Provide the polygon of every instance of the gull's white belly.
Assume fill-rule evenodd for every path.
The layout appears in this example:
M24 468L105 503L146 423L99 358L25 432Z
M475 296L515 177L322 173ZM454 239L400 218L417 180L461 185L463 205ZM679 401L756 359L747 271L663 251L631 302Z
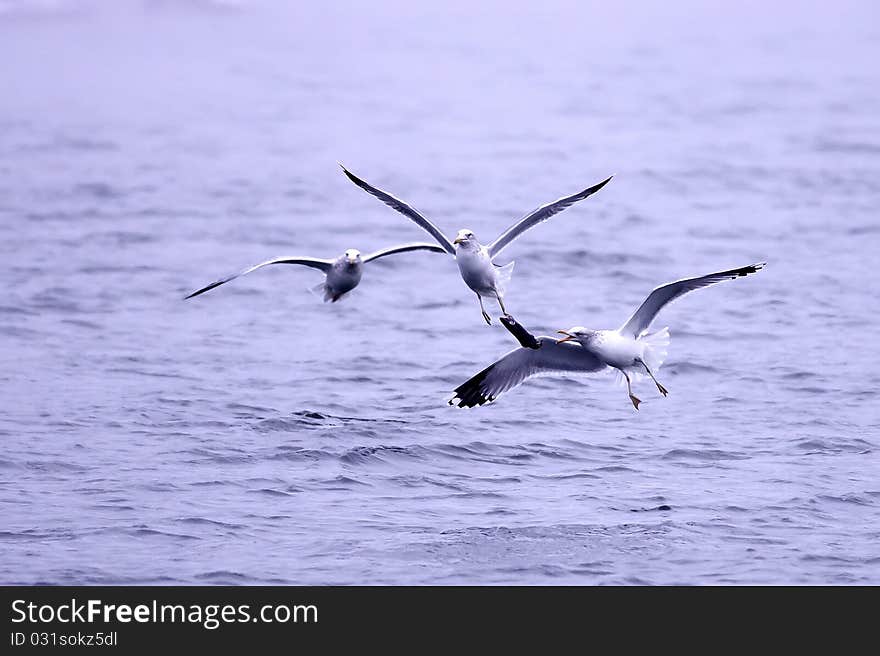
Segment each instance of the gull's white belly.
M496 277L495 268L485 248L482 247L478 250L467 250L459 247L456 251L456 260L462 278L469 288L480 294L493 294L496 286Z
M595 353L600 359L608 365L621 369L633 366L635 362L643 357L643 345L636 340L622 335L615 330L604 330L597 332L594 338L589 342L589 349Z

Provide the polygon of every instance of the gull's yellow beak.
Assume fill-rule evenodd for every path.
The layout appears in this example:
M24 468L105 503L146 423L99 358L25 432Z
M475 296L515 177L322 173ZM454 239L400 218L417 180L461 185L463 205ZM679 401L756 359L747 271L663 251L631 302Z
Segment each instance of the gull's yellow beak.
M466 240L461 237L456 237L453 242L454 245L457 245Z
M557 340L557 343L561 343L569 341L573 339L574 339L574 335L572 335L566 331L562 330L558 330L557 333L564 335L565 335L565 337L561 339Z

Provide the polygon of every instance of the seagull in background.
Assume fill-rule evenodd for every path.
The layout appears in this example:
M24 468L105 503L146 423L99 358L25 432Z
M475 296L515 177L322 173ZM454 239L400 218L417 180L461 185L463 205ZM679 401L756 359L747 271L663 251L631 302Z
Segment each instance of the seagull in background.
M494 401L499 395L519 385L531 376L553 376L569 374L591 374L609 367L616 369L626 381L629 398L637 411L641 400L632 393L631 378L647 374L664 398L669 392L655 377L666 356L669 339L668 327L648 335L648 329L662 308L683 295L700 288L755 273L764 267L764 262L740 268L672 282L655 288L631 317L617 330L591 330L578 326L557 332L565 336L558 340L548 336L534 337L511 317L502 317L501 321L520 343L521 347L512 351L455 389L453 398L448 401L449 405L470 408Z
M380 250L364 256L357 249L348 249L339 257L334 260L305 257L280 257L263 262L216 281L188 295L185 299L193 298L243 275L247 274L265 266L276 264L296 264L320 270L325 274L325 280L310 290L322 295L325 302L336 302L357 286L361 280L364 264L390 255L419 250L443 253L444 249L436 245L428 243L410 243Z
M435 238L444 251L454 256L464 282L477 295L483 317L487 324L491 324L491 320L483 305L483 298L495 298L503 313L507 315L503 300L514 266L514 261L503 266L495 265L493 260L502 250L527 230L541 223L575 203L597 192L610 181L612 177L573 195L561 198L538 208L513 225L488 246L481 244L472 230L466 228L459 230L455 239L451 240L432 223L409 205L388 193L365 182L340 165L346 176L355 184L391 207L409 218Z

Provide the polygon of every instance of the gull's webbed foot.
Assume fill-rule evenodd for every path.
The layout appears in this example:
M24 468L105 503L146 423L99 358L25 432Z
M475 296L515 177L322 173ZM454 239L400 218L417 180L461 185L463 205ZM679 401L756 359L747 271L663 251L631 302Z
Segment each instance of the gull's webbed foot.
M665 397L668 395L668 391L663 385L658 382L655 381L657 387L661 394Z
M629 397L635 409L637 410L639 409L639 405L641 402L641 400L635 396L631 394L630 393Z
M484 311L486 310L481 310L483 318L489 326L490 324L491 326L491 319L489 315Z

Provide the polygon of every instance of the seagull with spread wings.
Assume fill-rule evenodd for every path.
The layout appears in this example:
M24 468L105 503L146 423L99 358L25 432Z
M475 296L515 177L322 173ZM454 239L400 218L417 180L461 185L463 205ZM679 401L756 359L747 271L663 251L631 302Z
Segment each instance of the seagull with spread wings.
M380 250L364 256L357 249L349 249L336 259L324 259L305 257L279 257L258 264L216 281L188 295L186 299L192 298L241 276L268 265L279 264L295 264L317 269L325 274L325 280L311 290L322 295L325 302L336 302L357 286L361 280L364 264L394 254L420 250L443 253L443 247L428 243L410 243Z
M666 356L666 348L670 341L668 328L647 334L652 322L663 307L686 293L720 282L746 276L763 268L764 263L672 282L655 288L631 317L617 330L589 330L579 325L559 332L565 336L558 340L548 336L534 337L511 317L505 316L500 319L521 345L455 389L453 398L447 403L468 409L494 401L499 395L519 385L531 376L583 375L595 373L610 367L616 369L626 381L629 397L637 411L641 400L632 393L631 378L647 374L665 397L669 391L654 377Z
M610 181L611 177L582 191L541 206L513 225L489 245L482 245L477 239L473 231L467 228L459 230L455 239L451 240L431 222L409 205L394 196L371 185L356 176L342 166L344 173L355 184L410 219L434 237L444 250L455 257L463 280L478 297L483 318L490 325L491 320L483 305L483 298L495 298L503 313L507 314L503 300L507 285L512 275L514 261L502 266L494 264L493 260L499 253L525 231L541 223L575 203L586 198L599 190Z

